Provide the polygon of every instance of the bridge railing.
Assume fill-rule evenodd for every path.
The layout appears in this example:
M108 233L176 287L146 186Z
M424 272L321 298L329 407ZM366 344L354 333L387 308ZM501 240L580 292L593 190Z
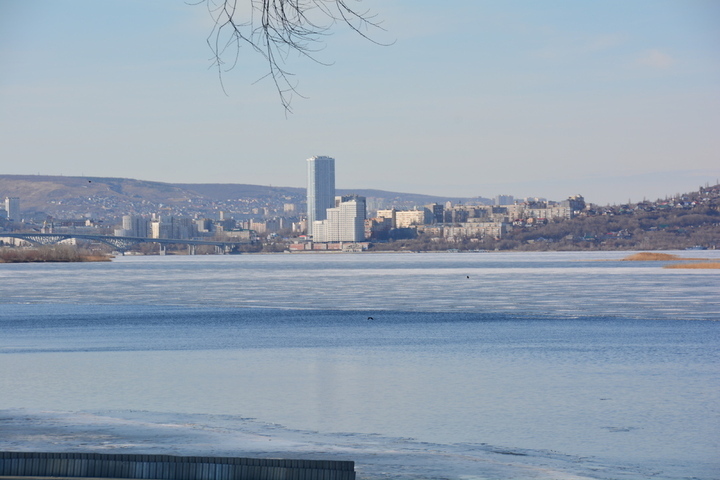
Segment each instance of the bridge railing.
M148 237L131 237L104 235L76 234L70 233L0 233L0 238L19 238L36 244L45 245L55 244L63 240L74 238L83 240L103 242L119 250L126 250L140 243L157 243L162 245L175 244L184 244L190 246L194 246L205 245L218 247L228 250L244 242L233 242L209 240L183 239L152 238Z
M128 454L68 453L0 452L0 476L32 477L141 479L176 480L355 480L354 461L302 460L225 457L205 457Z

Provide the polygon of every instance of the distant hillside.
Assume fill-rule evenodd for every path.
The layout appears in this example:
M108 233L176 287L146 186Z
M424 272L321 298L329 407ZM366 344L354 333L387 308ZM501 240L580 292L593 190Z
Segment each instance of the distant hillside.
M475 202L482 203L491 200L479 197L474 198L458 197L441 197L428 195L393 192L371 189L337 189L337 194L342 195L355 194L371 198L385 199L392 203L395 202L399 205L401 204L424 205L434 203L444 204L445 202L450 201L455 204L460 203L468 203Z
M519 250L661 250L700 247L715 249L720 247L720 185L702 187L697 191L678 195L670 199L642 202L617 206L595 207L586 210L572 219L543 222L514 229L500 241L485 243L484 248Z
M305 195L305 189L292 187L277 187L246 184L171 184L176 187L191 191L200 196L217 201L221 200L245 198L265 198L280 195Z
M288 187L278 187L243 184L174 184L175 186L198 193L207 198L218 200L245 198L264 198L281 195L291 196L296 195L305 196L306 188ZM355 194L368 197L391 200L397 200L404 203L414 203L421 205L435 202L440 203L451 201L455 203L466 202L472 199L460 197L441 197L428 195L394 192L372 189L337 189L336 194L341 195Z
M243 206L272 206L282 208L283 203L301 203L305 201L306 188L265 186L244 184L176 184L120 178L48 176L38 175L0 175L0 197L13 196L21 198L21 212L41 212L55 216L73 217L90 215L94 218L130 214L145 214L162 210L179 214L199 214L220 209L232 212L237 211ZM376 199L376 203L403 207L450 201L454 203L467 203L484 199L455 198L367 189L337 189L338 195L357 194ZM193 210L188 208L189 203L197 207Z
M84 197L125 199L127 201L147 201L155 203L174 203L196 197L196 193L171 184L119 178L84 177L47 176L33 175L0 175L0 197L15 196L21 198L21 207L23 211L31 210L45 211L52 210L52 205L62 204L68 201Z

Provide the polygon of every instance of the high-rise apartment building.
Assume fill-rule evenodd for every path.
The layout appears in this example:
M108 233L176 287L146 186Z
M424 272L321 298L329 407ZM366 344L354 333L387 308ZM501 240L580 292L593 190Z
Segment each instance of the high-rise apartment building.
M155 216L150 223L150 238L177 239L189 239L197 236L197 226L191 218L185 217L163 216Z
M313 227L313 241L318 242L362 242L365 238L366 201L365 197L354 195L349 195L335 198L336 206L327 210L327 219L320 221L316 221Z
M427 217L429 215L430 223L435 224L444 223L444 207L440 204L434 203L425 206Z
M494 205L512 205L514 202L514 197L511 195L497 195L494 200Z
M20 215L20 199L17 197L5 197L5 205L6 215L7 219L18 222L21 220Z
M149 226L148 220L142 217L133 215L126 215L122 217L122 226L123 234L120 236L146 237L148 236Z
M313 235L313 222L327 219L326 213L327 209L335 207L335 159L324 156L316 156L311 158L307 159L308 171L307 197L308 221L308 235Z

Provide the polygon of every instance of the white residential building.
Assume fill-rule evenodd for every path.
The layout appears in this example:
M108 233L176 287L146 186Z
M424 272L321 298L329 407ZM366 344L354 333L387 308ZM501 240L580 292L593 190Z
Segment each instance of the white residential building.
M6 215L7 219L18 222L21 220L20 215L20 201L19 197L5 197L5 207Z
M391 209L377 210L377 212L376 216L379 218L383 218L390 219L391 223L391 228L396 228L396 215L397 211L393 208Z
M404 210L396 211L395 218L396 228L407 228L413 225L422 225L429 223L426 214L426 209L420 210Z
M330 208L326 211L327 219L313 222L313 241L318 243L333 242L359 242L365 240L365 221L366 211L365 198L358 196L346 196L342 197L336 197L336 207Z
M148 237L149 229L149 221L141 216L129 215L122 216L122 230L116 230L116 235L122 236L141 237Z

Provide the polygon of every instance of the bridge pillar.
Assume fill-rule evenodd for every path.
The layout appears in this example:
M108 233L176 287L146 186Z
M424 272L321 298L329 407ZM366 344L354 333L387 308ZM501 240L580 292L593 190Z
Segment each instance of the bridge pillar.
M160 243L159 246L159 254L162 255L166 255L166 248L164 244L162 243Z
M191 255L196 255L196 245L190 244L188 244L188 254Z

